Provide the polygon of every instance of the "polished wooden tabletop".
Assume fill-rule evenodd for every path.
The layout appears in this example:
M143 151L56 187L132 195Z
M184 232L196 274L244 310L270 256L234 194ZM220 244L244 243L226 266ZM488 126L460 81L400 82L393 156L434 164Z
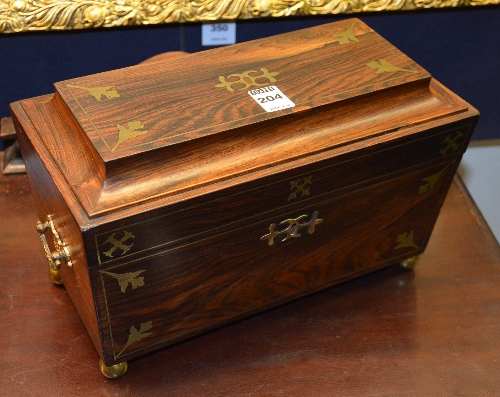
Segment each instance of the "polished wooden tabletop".
M128 374L118 381L106 380L97 368L98 356L64 289L53 285L47 275L47 264L34 227L37 219L26 176L0 176L0 396L316 396L500 396L500 249L468 194L458 180L452 185L427 249L414 272L391 267L323 291L131 362Z

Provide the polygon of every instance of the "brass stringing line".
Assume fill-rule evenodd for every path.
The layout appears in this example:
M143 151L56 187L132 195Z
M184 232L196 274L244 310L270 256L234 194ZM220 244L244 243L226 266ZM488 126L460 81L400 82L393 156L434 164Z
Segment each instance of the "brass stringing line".
M103 280L103 275L99 270L99 274L101 281L103 293L105 306L106 310L106 314L108 319L108 325L110 336L110 338L112 349L114 360L118 359L117 358L115 349L114 342L113 334L111 324L111 317L109 311L107 299L107 295L105 287L104 278Z
M395 57L397 58L404 64L411 69L417 74L419 73L408 61L412 60L407 57L406 57L408 60L403 59L405 58L404 54L398 50L388 42L382 37L378 35L376 35L376 39L386 45L387 49L392 52Z
M126 150L143 146L161 141L164 141L182 136L216 127L222 126L228 124L233 123L255 117L268 114L266 111L261 113L256 113L250 116L244 117L239 119L233 120L223 123L221 123L210 126L188 131L188 132L178 134L164 138L159 139L150 141L132 146L122 149L117 149L114 153L118 152L122 150ZM384 83L401 78L401 76L396 77L380 81L368 85L355 87L355 88L347 90L337 93L321 97L318 97L311 100L305 101L300 103L296 103L296 105L308 104L312 102L348 93L354 91L363 89L378 84ZM276 116L272 116L265 120L270 120L279 117L277 114ZM418 72L414 73L418 75Z
M150 348L167 342L171 340L182 340L182 338L167 338L160 341L142 348L135 350L129 352L121 355L120 357L124 357L128 355L133 354L142 350L150 349ZM420 248L419 248L396 255L385 261L379 262L382 263L392 262L400 259L407 259L409 254L420 251ZM300 292L295 295L293 295L284 301L291 301L295 297L299 297L303 295L303 292ZM331 282L327 282L318 286L317 289L319 291L325 286L332 285ZM233 317L229 317L224 321L218 324L218 326L229 323ZM238 313L238 316L247 314L248 313L255 313L255 310L246 310L248 311ZM283 301L283 299L277 299L270 302L273 306L278 302ZM346 276L349 276L361 272L358 270L347 274ZM207 328L204 327L193 328L193 331L203 330Z
M76 102L91 124L94 129L97 133L108 149L111 152L110 146L108 144L101 134L100 132L95 125L92 120L89 116L86 111L75 96L71 89L70 89L69 85L65 85L66 87L70 92Z
M200 240L177 247L144 257L125 263L112 267L106 269L115 269L146 259L156 256L200 242L213 238L221 236L246 227L250 227L256 225L265 221L266 220L262 220L249 225L244 226L241 228L228 231L215 236L211 236L204 239ZM100 273L101 281L102 282L106 308L106 312L108 317L108 322L110 330L110 335L114 356L116 361L116 353L114 348L114 344L111 327L111 320L104 287L104 282L101 271ZM176 338L168 338L150 345L144 348L131 351L121 355L123 357L148 348L167 342L167 341ZM420 248L414 249L395 256L384 262L393 261L400 258L406 257L409 253L418 252ZM378 186L391 182L390 180L366 187L367 188ZM424 236L424 242L427 237L428 239L429 230L432 229L430 223ZM331 200L325 200L317 205L321 205ZM337 196L331 199L343 197L349 194ZM454 160L445 167L447 168L450 164L454 164L456 160ZM350 193L356 193L364 189L361 189ZM278 299L272 302L274 303L280 300ZM268 218L269 221L275 218ZM302 202L308 201L310 199L307 199ZM352 272L350 274L354 274L357 272ZM199 327L198 329L203 329L203 327ZM329 283L325 283L326 286ZM250 310L246 312L251 312ZM430 163L428 162L423 164Z
M75 99L78 104L89 120L101 139L102 139L110 152L114 153L127 150L155 143L160 141L164 141L175 138L213 128L259 116L269 114L266 112L256 113L249 116L205 127L200 128L171 136L150 141L116 150L113 152L111 150L104 138L85 111L76 98ZM401 78L401 76L397 76L392 78L375 82L375 83L362 86L358 86L354 88L321 97L319 97L306 101L300 103L296 103L296 105L308 104L312 102L336 96L370 87L374 85L384 83ZM387 50L388 43L384 42L382 43L378 42L379 46ZM279 117L276 115L271 117L267 120L273 119ZM409 65L411 69L415 71L415 74L420 73ZM393 53L396 57L399 55ZM389 44L389 48L392 49ZM74 98L73 92L72 94Z
M424 235L424 240L430 238L430 234L432 233L433 227L434 224L432 223L430 224L429 224L426 231ZM455 175L449 172L448 173L448 177L445 183L445 185L450 183L450 178L451 180L454 176ZM452 167L456 162L457 161L456 159L452 161L446 168L451 165ZM466 137L469 135L470 127L471 126L470 124L468 131L467 129ZM434 214L439 213L440 209L439 207L438 209L434 211Z
M263 219L234 229L228 230L216 235L212 235L202 239L187 243L183 245L174 247L146 256L145 256L107 268L105 269L116 269L142 260L160 255L214 238L265 222L272 221L276 217L268 217L267 219ZM232 225L232 224L239 223L252 219L258 216L265 215L287 207L288 205L276 208L274 208L268 211L232 222L219 227L182 238L177 240L169 241L169 242L134 253L134 255L139 253L157 248L193 237ZM420 170L419 166L428 164L436 161L435 159L425 163L421 163L405 169L396 171L365 181L350 185L340 189L318 195L314 197L302 200L302 203L310 202L312 200L320 198L340 190L344 190L351 187L358 186L366 182L369 182L387 176L398 174L404 176L403 171L412 170ZM348 193L345 193L325 200L317 203L318 206L329 202L330 201L374 187L383 185L392 181L390 180L373 184ZM442 164L441 162L430 166L427 168L432 168ZM400 177L395 177L396 179ZM293 210L288 211L292 212Z
M112 262L117 261L130 256L134 256L141 253L165 246L169 245L211 232L221 229L226 229L232 225L240 223L271 212L296 205L296 203L292 203L281 207L274 208L256 215L234 221L208 230L180 238L181 239L167 241L158 245L145 248L143 250L132 252L134 253L129 254L102 262L100 260L99 250L97 244L97 236L95 236L98 255L99 265L103 264L108 264ZM381 178L381 176L331 191L302 200L303 204L310 201L324 196L350 187L354 187L364 183L373 181ZM436 159L419 164L424 165L435 162ZM396 174L401 171L397 171L384 175L384 176ZM131 263L138 260L133 260L133 261L121 263L124 264ZM235 231L241 229L240 227L235 229L231 229L230 231ZM416 166L408 168L404 170L415 168ZM226 231L218 235L221 235L227 233ZM169 214L165 216L170 216L173 214ZM200 242L205 240L196 240ZM376 186L379 184L371 185L372 186ZM140 222L141 223L145 223L148 221Z
M128 265L143 259L145 259L177 249L185 247L192 244L225 234L232 232L233 230L214 236L208 237L205 239L201 240L182 246L141 258L137 260L108 268L109 269L113 269ZM103 289L107 314L111 340L114 355L116 360L116 354L114 348L114 343L112 334L110 317L107 303L106 294L104 287L104 282L102 277L102 273L100 273ZM393 256L389 259L380 263L396 261L398 259L406 258L410 254L417 252L421 249L419 248L415 248L409 251L407 250L403 253ZM177 338L167 338L160 341L140 349L134 350L120 356L123 357L167 342L170 340L174 340ZM423 239L424 242L429 236L429 231L432 230L432 222L427 225L427 229ZM456 162L456 160L454 160L446 166L445 169ZM323 285L327 285L331 283L324 283L318 287L318 291ZM193 331L204 329L204 327L198 327ZM379 186L392 181L388 181L378 184ZM252 312L252 310L246 310L243 314ZM349 275L355 274L358 272L354 271L348 274ZM260 221L248 226L253 226L261 222ZM281 300L277 299L272 302L273 304ZM377 184L366 187L366 188L377 186ZM328 201L328 200L317 204L320 205ZM341 195L334 198L339 198L346 195ZM351 193L355 193L364 189L361 189ZM229 322L231 317L226 320ZM268 221L272 219L269 217Z
M104 297L106 309L106 313L108 317L108 324L110 331L110 337L113 350L113 354L116 361L116 353L114 347L114 343L112 331L111 326L111 320L107 301L106 292L104 286L104 281L101 273L100 272L101 281L103 288ZM109 269L113 269L129 265L135 262L165 253L173 250L182 248L190 244L186 244L186 245L178 247L148 256L131 261L127 263L108 268ZM434 134L429 137L421 138L411 142L414 142L434 137L440 134L445 134L451 131L455 131L462 128L467 128L466 136L468 136L472 124L461 126L443 132ZM148 345L149 346L143 348L131 351L122 355L122 357L133 354L142 350L148 349L154 346L156 346L175 339L176 338L167 338L156 343ZM418 252L419 249L413 249L415 250L405 252L395 256L384 262L394 261L398 259L405 258L409 253ZM429 232L432 228L430 223L424 236L424 240L429 237ZM191 244L192 244L203 241L220 236L212 236L202 240L199 240ZM253 226L261 222L260 221L253 224L247 226ZM279 302L280 298L272 302L274 303ZM203 327L199 327L194 330L204 329ZM450 164L454 164L457 160L453 160ZM233 231L233 230L221 234L221 235L229 233ZM386 149L376 153L379 153L390 149ZM243 313L248 313L253 312L250 310ZM389 180L378 185L390 182ZM367 186L367 188L372 187L377 185L373 185L371 186ZM335 198L346 196L344 195L338 196ZM326 283L322 285L327 285L330 283ZM324 167L323 169L330 168L328 167ZM353 272L348 275L357 273ZM424 164L434 161L432 160ZM318 205L323 204L324 203L318 203ZM321 289L320 285L317 289ZM307 173L300 175L299 176L307 174ZM229 322L230 318L226 321ZM403 144L398 146L404 146ZM448 163L447 167L450 165ZM450 175L448 179L449 182ZM288 180L289 178L285 179ZM327 202L328 200L324 201Z
M436 133L426 137L422 137L403 144L384 149L376 152L359 157L355 159L348 160L311 171L315 173L353 161L357 161L368 156L408 145L424 140L433 138L439 135L443 135L463 128L467 130L467 135L472 124L465 124L465 125L457 127L444 131ZM284 179L231 195L208 202L184 209L179 210L153 219L159 219L171 216L178 213L191 210L195 208L233 197L278 184L289 180L290 178ZM99 248L97 238L101 236L123 230L123 228L117 228L110 231L94 235L96 245L96 249L99 255ZM107 263L132 255L152 249L160 247L169 243L165 243L139 251L111 260L104 262ZM150 220L146 221L141 221L126 225L125 228L134 228L135 226L150 222ZM311 173L312 172L307 172L296 176L297 177L302 177ZM231 225L240 221L235 221L225 225ZM422 164L426 164L437 160L434 159ZM451 154L442 157L443 160L445 157L455 155ZM290 206L297 204L295 203L289 203ZM100 260L98 264L102 264ZM309 200L308 198L303 201ZM244 219L250 219L250 217ZM211 230L216 230L216 228ZM317 198L318 196L313 197Z
M96 235L98 234L94 235L94 240L97 253L98 264L101 265L102 263L100 253L98 241L98 236L102 235L105 233L100 233L102 234ZM117 228L116 230L118 230Z
M254 218L263 215L288 207L294 206L298 202L294 202L280 207L274 208L256 215L230 222L223 225L174 240L168 241L155 246L145 248L141 250L132 252L132 253L98 263L100 265L103 263L108 264L112 262L120 260L129 256L135 255L158 248L174 244L178 242L182 241L222 229L226 229L232 225L240 223ZM401 171L395 171L395 172L374 178L338 189L301 200L301 203L304 203L347 188L352 187L379 179L385 176L394 174ZM235 231L247 226L242 226L242 227L230 230L214 236L222 235L231 231ZM128 261L130 262L125 262L120 265L128 264L135 261ZM195 243L199 241L204 241L205 239L186 244L187 245ZM426 164L437 160L432 160L421 164ZM100 256L98 246L97 247L98 254L100 262ZM165 215L166 216L170 216L173 214ZM146 257L144 257L137 259L139 260ZM98 236L104 235L103 233ZM96 237L96 243L97 241L97 235ZM166 250L161 252L167 252ZM153 255L157 255L158 253Z

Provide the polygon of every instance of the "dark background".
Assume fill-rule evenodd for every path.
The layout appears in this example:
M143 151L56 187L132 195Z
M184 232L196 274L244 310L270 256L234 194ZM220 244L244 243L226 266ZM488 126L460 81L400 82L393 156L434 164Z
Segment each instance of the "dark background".
M476 107L481 113L481 118L473 138L478 139L500 138L500 107L499 103L500 83L500 7L470 7L455 9L356 14L363 21L426 69L438 80ZM201 24L173 24L150 27L143 27L54 32L0 34L0 117L9 116L9 102L53 92L52 83L67 79L133 65L162 52L177 50L192 52L202 51L211 47L201 47ZM299 18L256 19L237 22L237 43L352 17L343 15Z

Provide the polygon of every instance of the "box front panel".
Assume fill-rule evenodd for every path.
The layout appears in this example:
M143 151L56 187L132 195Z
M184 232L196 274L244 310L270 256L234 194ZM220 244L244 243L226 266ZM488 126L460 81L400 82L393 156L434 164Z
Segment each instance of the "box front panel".
M393 173L390 177L367 186L362 184L339 193L321 195L297 205L258 213L232 228L214 228L204 234L195 233L180 244L163 247L140 258L91 270L92 277L98 289L100 316L105 348L105 362L109 364L129 359L248 315L381 267L418 254L424 249L443 200L459 161L456 156L429 163L426 167L415 166ZM231 212L232 207L220 208L220 213ZM133 240L130 236L122 244L130 244Z
M213 235L239 228L259 217L263 219L277 211L284 211L288 208L300 208L306 202L344 194L352 190L374 185L386 180L400 171L419 164L425 164L454 158L463 152L473 130L471 123L461 123L442 127L416 134L413 139L401 138L398 142L390 141L384 144L365 148L360 143L360 149L310 165L301 167L261 180L254 181L247 186L229 191L217 192L192 204L179 204L176 208L160 209L153 213L135 216L133 220L124 218L117 224L105 225L92 234L94 249L88 251L89 267L101 266L110 266L139 259L180 245L190 244L201 239L209 238Z
M60 279L56 281L63 284L87 330L96 349L102 357L102 348L97 316L94 305L94 299L90 282L86 254L80 228L65 200L54 181L54 174L50 174L48 167L52 165L47 153L31 129L29 123L22 119L15 118L16 123L22 123L17 126L17 135L21 146L34 200L40 223L47 223L51 217L55 232L58 234L57 238L67 246L71 261L71 268L66 259L61 259L61 267L58 272ZM49 228L43 233L49 253L57 253L56 237ZM36 225L34 222L33 227L34 234ZM40 252L44 252L41 247ZM47 276L47 282L50 282Z

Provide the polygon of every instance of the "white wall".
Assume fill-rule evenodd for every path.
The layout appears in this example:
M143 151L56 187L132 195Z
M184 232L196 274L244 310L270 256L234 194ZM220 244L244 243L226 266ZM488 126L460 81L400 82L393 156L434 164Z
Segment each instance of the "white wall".
M483 215L496 238L500 243L500 140L492 140L490 141L472 141L463 158L458 171L466 186Z

